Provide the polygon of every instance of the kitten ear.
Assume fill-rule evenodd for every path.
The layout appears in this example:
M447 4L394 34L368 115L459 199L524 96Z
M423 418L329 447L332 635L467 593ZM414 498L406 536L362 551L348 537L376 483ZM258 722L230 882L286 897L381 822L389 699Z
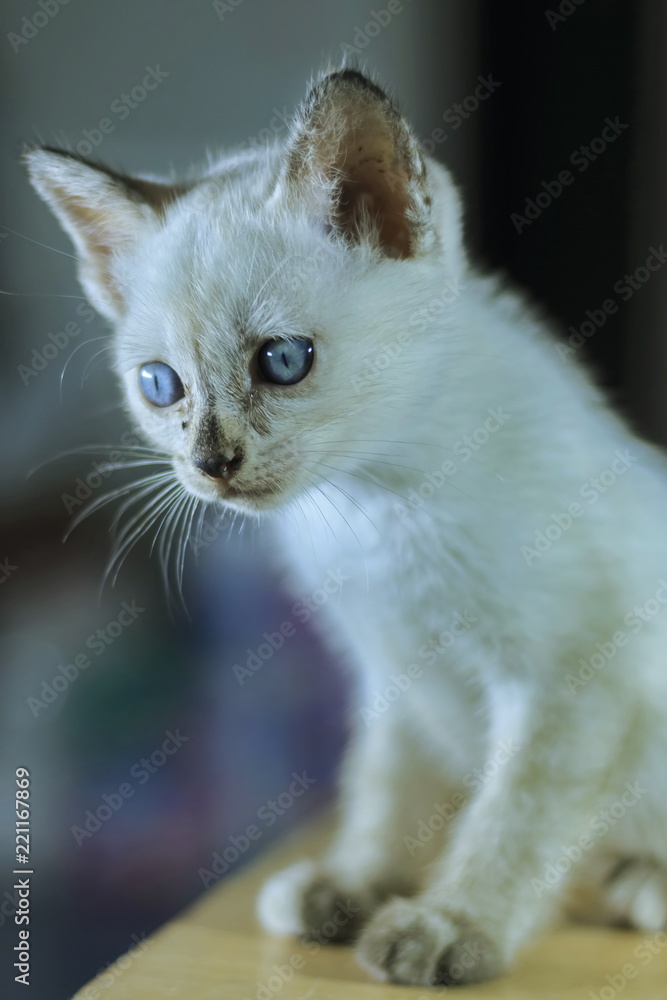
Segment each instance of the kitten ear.
M112 320L117 320L124 312L121 272L122 256L133 248L141 234L156 224L160 215L183 189L151 181L131 179L62 151L44 148L26 151L24 158L32 184L50 207L74 243L78 255L80 281L91 302L100 313Z
M287 152L286 184L296 195L309 197L318 211L327 213L327 222L353 243L368 237L377 244L387 257L412 258L422 250L429 229L430 199L427 189L425 164L420 154L417 141L405 120L384 92L370 80L355 70L344 69L326 76L312 90L297 117Z

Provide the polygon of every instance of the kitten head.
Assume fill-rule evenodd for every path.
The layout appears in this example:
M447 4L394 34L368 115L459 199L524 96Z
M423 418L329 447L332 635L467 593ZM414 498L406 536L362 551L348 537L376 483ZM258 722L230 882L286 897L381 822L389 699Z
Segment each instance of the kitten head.
M439 288L456 287L463 265L457 195L445 169L425 159L411 130L384 92L357 71L343 70L320 79L297 114L286 142L229 156L183 184L129 178L54 149L34 149L25 155L31 179L77 247L80 280L91 302L115 327L116 361L133 418L150 441L170 457L177 477L191 494L251 511L278 507L332 475L329 468L353 470L367 462L372 442L395 437L426 380L442 331L423 317Z

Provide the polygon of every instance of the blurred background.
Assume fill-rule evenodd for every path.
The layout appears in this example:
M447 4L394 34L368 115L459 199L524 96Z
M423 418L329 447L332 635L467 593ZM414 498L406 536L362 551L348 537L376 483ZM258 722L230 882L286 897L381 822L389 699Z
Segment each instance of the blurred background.
M184 169L211 149L263 143L286 132L285 118L303 96L310 74L344 58L379 75L408 113L426 149L450 166L466 197L468 238L480 265L504 268L556 320L562 338L555 363L585 359L634 423L655 440L666 441L667 268L645 266L667 235L666 75L667 8L657 1L571 0L503 5L487 0L338 0L238 0L179 3L175 0L6 0L2 8L2 206L0 220L3 413L0 546L2 774L0 780L0 994L14 996L14 770L28 767L32 783L32 998L61 1000L212 885L236 871L329 799L346 730L347 679L317 640L317 615L302 623L266 552L256 532L205 524L204 544L186 551L184 588L189 615L169 606L150 539L128 558L114 587L99 588L109 551L114 505L102 507L61 543L71 518L124 480L99 473L100 454L56 455L85 445L135 442L106 362L108 329L80 297L69 242L27 183L18 159L21 143L41 142L72 149L130 173ZM238 669L286 621L296 632L249 677ZM287 792L295 772L316 780L297 798ZM161 74L159 86L142 94L141 82L150 67ZM261 827L259 840L243 838L249 823ZM565 169L574 179L558 191L557 177ZM105 135L98 128L104 117L114 124Z

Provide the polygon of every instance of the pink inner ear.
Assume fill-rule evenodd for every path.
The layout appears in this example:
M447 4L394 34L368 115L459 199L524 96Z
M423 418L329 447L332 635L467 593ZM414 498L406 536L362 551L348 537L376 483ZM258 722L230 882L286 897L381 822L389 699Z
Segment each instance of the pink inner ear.
M54 188L54 193L66 207L72 220L84 235L87 246L89 252L98 255L102 258L100 273L105 284L110 284L106 270L107 262L113 254L112 237L114 233L113 222L110 218L110 214L101 208L91 207L83 198L72 196L64 189Z
M422 231L420 210L423 167L408 125L382 92L355 73L340 73L328 78L313 91L288 150L287 177L294 193L311 199L318 214L324 209L322 191L330 198L334 188L334 204L329 203L325 213L333 227L354 243L372 235L386 257L407 258L417 254Z
M342 178L337 214L338 226L353 237L357 234L364 210L373 217L379 238L379 244L389 257L409 258L413 251L408 215L410 204L408 194L409 172L406 166L397 162L396 138L388 128L380 129L377 118L371 118L349 134L339 155L336 167Z
M379 244L391 257L406 258L412 255L412 247L407 216L409 201L405 194L406 176L396 173L391 174L378 163L366 165L342 182L337 217L341 228L352 235L357 232L364 210L373 218L379 237Z
M122 297L116 287L111 274L111 263L114 253L122 244L122 231L116 218L111 210L89 204L83 197L73 195L65 187L54 185L52 190L54 195L64 207L72 223L80 233L85 249L83 256L88 258L94 269L100 292L117 308L122 308Z

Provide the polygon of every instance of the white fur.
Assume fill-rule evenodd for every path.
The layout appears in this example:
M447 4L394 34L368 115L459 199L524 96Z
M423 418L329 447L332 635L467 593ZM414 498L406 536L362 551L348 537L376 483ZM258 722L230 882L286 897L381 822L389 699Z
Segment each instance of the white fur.
M212 391L224 441L242 439L248 456L238 484L271 484L276 494L264 503L234 501L245 512L289 509L289 516L270 517L294 580L312 590L339 566L347 578L339 598L331 599L317 618L359 675L359 704L351 711L356 731L344 772L342 825L320 869L360 892L403 880L423 889L417 900L377 912L360 943L362 960L380 976L432 983L442 946L405 947L397 968L378 942L400 939L405 924L444 928L460 949L476 935L490 941L495 957L484 973L506 964L558 907L567 887L603 856L648 858L659 874L618 889L614 913L654 928L665 917L667 854L667 608L631 633L624 617L655 594L667 572L667 474L663 459L614 416L581 367L561 362L546 322L513 290L474 269L462 248L459 200L447 170L429 158L425 180L432 200L430 247L409 259L389 259L364 240L353 245L328 234L313 216L308 200L288 195L281 179L282 151L278 148L221 162L205 182L137 232L135 250L116 255L116 279L126 305L117 323L117 355L130 409L147 436L172 456L178 477L196 495L218 503L218 492L191 464L191 448L207 397ZM246 373L252 353L263 340L281 334L313 337L317 359L311 375L288 392L252 390ZM173 366L189 391L183 403L159 412L148 405L137 388L136 365L156 358ZM299 931L294 888L306 893L308 869L297 867L293 879L271 883L260 904L261 919L270 930ZM597 819L592 844L552 889L535 885ZM589 680L570 691L567 680L621 629L630 637ZM405 846L441 804L462 799L463 806L423 848ZM584 508L546 552L531 558L525 549L575 502ZM602 834L599 814L637 781L645 792ZM582 491L628 449L631 463L593 503ZM458 470L417 509L406 501L450 458ZM490 410L505 416L468 460L461 442L483 429ZM473 620L439 656L426 649L457 620ZM249 393L256 391L269 430L261 434L248 423ZM402 673L406 682L394 699L393 677Z

